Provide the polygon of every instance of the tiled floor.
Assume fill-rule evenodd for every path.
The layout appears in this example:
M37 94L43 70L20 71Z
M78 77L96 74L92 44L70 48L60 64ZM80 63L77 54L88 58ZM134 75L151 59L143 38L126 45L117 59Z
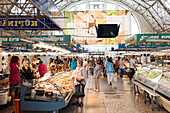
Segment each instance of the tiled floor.
M105 78L101 78L100 81L100 87L101 91L100 92L96 92L91 90L86 91L86 95L84 101L84 105L83 107L79 107L75 105L73 105L73 102L75 102L75 98L73 97L67 107L60 110L59 109L59 113L167 113L164 109L162 109L159 111L155 110L154 112L151 110L151 104L147 103L148 104L144 104L144 99L143 95L135 95L133 92L133 85L128 80L128 78L124 77L123 79L119 78L117 83L113 83L111 86L107 84L107 79ZM14 110L14 106L11 106L6 109L2 110L0 110L0 113L10 113ZM36 112L34 113L38 113L40 112ZM42 113L46 113L48 112L44 112Z

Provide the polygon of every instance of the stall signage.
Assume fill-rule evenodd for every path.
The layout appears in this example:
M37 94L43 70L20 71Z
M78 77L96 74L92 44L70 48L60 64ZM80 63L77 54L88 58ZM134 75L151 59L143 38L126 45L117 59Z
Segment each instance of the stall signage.
M3 28L5 30L12 30L10 29L15 30L41 30L39 29L43 30L58 29L60 28L53 22L49 19L38 19L41 21L39 21L36 19L29 18L27 19L7 19L9 20L4 19L0 19L0 28Z
M133 36L125 40L125 44L128 45L136 42L136 35L133 35Z
M71 36L69 35L64 36L66 35L55 35L51 36L45 35L43 36L29 36L29 37L38 41L41 41L47 43L70 43L71 41Z
M170 34L168 33L166 34L137 34L137 42L140 42L138 41L142 42L146 42L147 37L149 39L170 39Z
M31 38L31 39L35 39L37 41L41 41L45 43L70 43L71 41L71 36L70 35L64 36L66 35L58 35L50 36L46 35L42 35L40 36L27 36ZM0 36L1 40L2 38L2 43L28 43L20 40L22 38L18 36Z

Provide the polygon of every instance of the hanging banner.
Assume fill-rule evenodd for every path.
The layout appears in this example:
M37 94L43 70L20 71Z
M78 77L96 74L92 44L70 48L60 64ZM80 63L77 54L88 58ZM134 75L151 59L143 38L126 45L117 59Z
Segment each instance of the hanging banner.
M114 44L118 44L125 43L125 37L124 35L128 34L128 30L129 26L128 19L128 10L104 10L102 11L65 11L64 14L65 17L69 17L66 19L64 19L64 28L73 28L75 29L64 30L65 33L69 35L74 35L75 39L77 42L77 43L85 45L104 45L109 44L107 45ZM97 24L120 24L119 35L118 37L114 38L104 38L98 39L96 38L97 36L95 25L99 25Z
M38 36L27 36L38 41L40 41L46 43L70 43L71 41L71 36L70 35L64 36L66 35L57 35L51 36L45 35L42 35ZM29 43L24 41L19 40L22 39L18 36L0 36L1 40L2 38L2 43Z
M8 21L5 19L0 19L0 28L3 28L5 30L53 30L53 29L57 30L60 28L49 19L39 19L40 21L39 21L36 19L31 19L27 18L29 19L8 19ZM44 23L39 22L42 21ZM46 25L48 26L45 26Z

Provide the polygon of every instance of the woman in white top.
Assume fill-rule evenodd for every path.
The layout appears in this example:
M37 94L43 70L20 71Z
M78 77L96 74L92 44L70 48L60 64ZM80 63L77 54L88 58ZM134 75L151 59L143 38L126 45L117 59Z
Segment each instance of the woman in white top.
M73 104L77 104L79 106L83 106L83 102L85 95L85 90L84 92L86 81L85 83L85 78L86 76L84 74L82 64L78 59L77 63L77 67L75 71L76 71L75 74L76 72L76 77L77 85L75 86L76 90L76 95L77 101ZM79 102L79 100L81 97L81 102Z

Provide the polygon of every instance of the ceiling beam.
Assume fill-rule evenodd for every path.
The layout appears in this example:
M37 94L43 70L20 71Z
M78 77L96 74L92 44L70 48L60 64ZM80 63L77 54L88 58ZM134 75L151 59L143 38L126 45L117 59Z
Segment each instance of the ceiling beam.
M151 10L147 10L150 14L151 16L160 27L163 31L166 31L160 24L150 11ZM135 0L133 0L134 2L146 9L147 9L147 8Z
M163 4L161 0L159 0L159 2L167 13L170 15L170 10Z

